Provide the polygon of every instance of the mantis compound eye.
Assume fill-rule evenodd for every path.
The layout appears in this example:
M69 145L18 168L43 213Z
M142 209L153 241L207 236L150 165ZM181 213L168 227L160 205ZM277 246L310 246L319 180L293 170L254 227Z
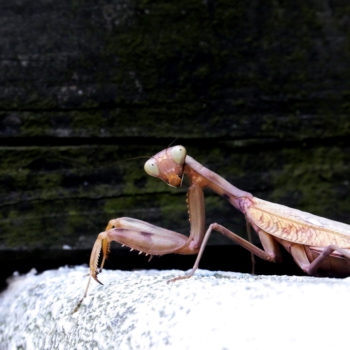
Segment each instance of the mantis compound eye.
M182 165L184 162L186 154L186 150L184 146L178 145L179 146L174 146L171 150L171 155L173 160L178 164Z
M152 158L145 162L144 169L145 171L148 175L155 176L155 177L159 175L159 169L154 159L153 160Z

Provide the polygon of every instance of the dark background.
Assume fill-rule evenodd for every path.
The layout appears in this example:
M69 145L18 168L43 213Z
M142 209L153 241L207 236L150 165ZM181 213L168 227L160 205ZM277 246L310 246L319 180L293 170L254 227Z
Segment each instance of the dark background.
M121 216L130 216L185 233L189 229L184 189L171 189L143 172L145 159L172 143L184 145L192 156L239 187L260 197L344 222L350 222L349 176L350 172L350 6L348 1L203 1L61 0L16 1L0 1L0 255L2 281L15 270L28 271L32 266L40 270L67 264L87 263L92 244L109 219ZM200 267L250 271L250 257L242 248L233 246L219 235L214 235ZM157 258L147 265L147 258L120 249L112 254L108 267L116 268L190 268L195 257L172 256ZM206 197L207 223L217 221L244 235L245 225L241 214L222 199L208 192ZM273 267L272 273L298 272L289 261L289 266ZM267 272L271 265L258 262L257 272Z

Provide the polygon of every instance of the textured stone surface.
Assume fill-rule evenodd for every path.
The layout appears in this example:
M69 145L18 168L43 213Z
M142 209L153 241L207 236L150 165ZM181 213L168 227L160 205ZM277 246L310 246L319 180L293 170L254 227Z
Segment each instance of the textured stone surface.
M77 312L72 313L83 292L86 282L86 268L78 267L74 269L64 268L48 271L39 275L31 274L14 278L7 291L0 296L0 350L28 349L102 349L231 349L235 348L254 349L260 348L279 349L315 348L319 349L342 348L348 341L348 326L344 317L348 312L349 279L324 279L308 277L264 276L201 270L191 279L170 284L165 282L183 271L140 271L134 272L106 271L100 276L105 285L92 284L89 294Z

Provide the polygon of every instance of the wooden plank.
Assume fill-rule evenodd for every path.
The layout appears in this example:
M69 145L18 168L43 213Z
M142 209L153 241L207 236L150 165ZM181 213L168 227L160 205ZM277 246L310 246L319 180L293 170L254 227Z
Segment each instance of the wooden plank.
M332 11L324 4L307 4L293 1L246 5L246 1L220 1L215 3L198 1L163 2L99 1L55 2L22 0L10 5L1 5L0 43L2 50L0 57L0 136L114 137L123 136L175 137L180 133L187 137L219 137L240 138L265 137L301 139L348 136L350 127L349 118L350 38L346 19L350 14L346 3L338 2ZM195 128L188 121L190 117Z
M198 1L156 2L123 0L119 1L39 1L19 0L0 5L0 246L2 250L36 249L61 249L66 244L75 249L89 249L97 233L104 228L108 219L121 215L133 216L185 233L188 229L183 188L179 193L146 176L142 170L144 159L133 158L153 154L174 141L185 145L191 155L238 186L260 197L345 222L350 222L349 182L350 88L350 38L347 18L350 14L350 8L344 0L333 4L292 1L264 3L240 1ZM225 224L241 234L244 230L244 222L224 200L208 194L207 203L208 223L215 221Z
M91 145L89 146L13 147L0 147L0 234L2 247L62 247L65 243L75 248L90 247L98 232L103 230L109 219L121 216L131 216L182 232L188 232L187 213L185 202L185 189L172 189L156 179L147 176L143 170L144 159L133 159L139 154L140 146ZM237 149L227 142L216 147L212 145L188 148L189 153L240 188L252 192L257 196L335 219L347 221L349 217L349 152L339 147L328 148L324 147L307 148L300 151L289 148L278 150L265 150ZM242 215L222 199L207 192L207 223L217 221L225 224L244 234ZM144 146L144 153L153 154L155 146Z
M139 142L149 142L155 138L169 143L175 138L193 142L190 140L212 139L237 140L239 145L252 144L294 142L296 147L298 142L313 140L329 140L333 142L335 138L339 141L348 139L350 131L350 119L347 113L337 113L337 108L331 113L300 114L298 110L291 111L297 106L290 106L291 110L283 112L273 111L273 105L270 113L246 111L243 115L234 105L234 100L229 103L219 102L200 104L196 102L186 104L166 105L152 107L148 106L118 107L107 109L31 111L0 111L0 144L25 143L29 144L38 142L42 138L50 139L52 143L69 144L71 140L64 141L65 138L82 138L74 141L81 144L91 142L88 138L96 138L93 142L99 143L117 143L134 142L136 137ZM52 137L61 139L54 142Z

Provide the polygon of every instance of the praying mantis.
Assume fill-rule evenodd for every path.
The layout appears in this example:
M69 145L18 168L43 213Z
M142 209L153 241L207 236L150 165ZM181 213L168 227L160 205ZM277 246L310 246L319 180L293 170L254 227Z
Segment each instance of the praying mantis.
M90 276L101 284L97 277L102 270L109 251L110 242L115 241L132 249L151 256L173 253L178 254L198 254L193 267L188 273L170 280L174 281L191 277L198 267L206 245L212 231L217 231L243 247L256 257L272 262L277 262L281 260L280 246L284 247L291 255L298 266L309 275L350 276L350 225L328 219L282 205L260 199L234 186L222 177L201 164L187 154L185 147L178 145L163 150L145 162L144 168L147 174L163 181L171 187L181 187L185 174L189 179L189 186L187 194L187 202L191 229L188 236L136 219L125 217L110 220L105 230L98 235L92 250L90 260ZM211 223L205 230L205 223L204 188L208 188L227 200L245 216L248 228L252 227L259 237L262 249L218 223ZM98 265L101 249L103 254L100 269Z

